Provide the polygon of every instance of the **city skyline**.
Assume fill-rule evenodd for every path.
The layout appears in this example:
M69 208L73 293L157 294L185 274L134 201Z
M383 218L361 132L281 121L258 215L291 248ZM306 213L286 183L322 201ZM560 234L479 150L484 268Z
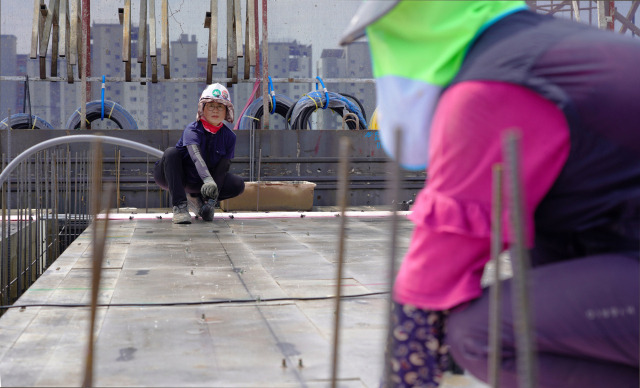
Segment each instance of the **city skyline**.
M340 36L348 24L353 14L360 4L362 0L268 0L268 42L285 42L295 40L300 43L314 46L313 57L318 59L325 48L337 48ZM205 13L209 10L210 1L202 0L193 1L177 0L169 0L169 41L177 41L182 34L195 35L198 42L198 56L206 56L207 50L208 29L204 28ZM17 52L22 55L30 52L33 11L33 1L15 0L2 0L0 4L1 9L0 22L0 34L10 34L18 37ZM121 0L92 0L91 5L91 24L119 24L117 10L124 6ZM218 57L226 57L226 21L218 20ZM139 26L139 1L132 0L131 23L133 28ZM156 0L157 41L160 42L160 31L161 0ZM218 0L218 15L226 15L226 1ZM246 2L242 0L241 5L243 24L243 37L246 11ZM262 30L260 26L259 33L262 41ZM259 17L262 21L262 13L260 8ZM132 57L136 57L136 53L132 51Z
M110 77L122 78L124 74L124 64L120 58L122 45L120 24L96 24L92 30L92 76L107 75L106 97L121 105L133 115L140 128L158 129L169 128L179 128L194 118L197 99L205 82L182 81L164 82L162 67L158 66L159 84L148 82L145 87L138 82L109 82ZM340 78L372 78L371 66L366 43L357 43L344 49L334 49L329 51L343 52L341 70L337 71L327 64L319 64L320 72L312 71L312 63L328 61L322 56L315 58L312 53L312 45L302 45L295 41L288 42L269 42L270 74L275 78L310 78L319 75L325 79ZM3 49L2 63L3 75L29 76L34 112L57 128L63 128L67 114L76 110L79 100L79 81L69 85L65 82L41 82L37 80L39 72L39 60L29 59L28 54L16 54L16 37L2 35ZM206 75L206 57L197 55L198 37L184 34L171 41L171 77L175 79L202 78ZM345 83L327 84L328 90L357 96L366 107L370 116L375 108L375 88L373 84ZM2 100L2 118L6 117L8 108L16 113L25 110L22 105L24 82L3 81ZM289 83L275 83L276 92L287 96L294 102L313 89L313 84ZM252 83L242 82L230 88L238 117L250 96ZM213 68L213 80L226 78L226 58L222 57ZM340 120L331 119L332 112L317 114L319 125L328 125L330 119L339 126ZM100 99L100 82L93 82L92 95L88 97L88 101ZM64 77L66 73L65 58L59 58L57 76ZM136 52L138 28L132 27L132 52ZM284 121L277 118L271 124L272 129L284 129ZM140 64L133 62L132 67L132 77L139 77ZM50 74L50 55L47 59L47 75ZM239 61L239 74L243 74L243 61ZM35 89L43 98L33 99ZM147 67L147 77L151 73Z

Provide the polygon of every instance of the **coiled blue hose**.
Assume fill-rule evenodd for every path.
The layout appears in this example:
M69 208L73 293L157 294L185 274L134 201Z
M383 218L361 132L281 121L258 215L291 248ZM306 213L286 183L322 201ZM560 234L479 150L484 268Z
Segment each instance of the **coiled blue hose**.
M37 116L24 113L18 113L4 119L0 123L0 129L9 129L10 126L13 129L54 129L52 125L43 119Z
M241 118L237 129L259 129L261 120L264 114L264 107L262 101L262 96L253 101L249 106ZM274 114L277 114L285 118L287 113L294 104L294 103L290 98L283 94L276 94L272 97L275 102L273 110Z
M116 123L120 129L138 129L135 119L120 105L113 101L105 100L105 117L110 120ZM86 103L86 120L88 124L101 118L102 113L102 101L98 100ZM68 129L79 129L81 117L80 112L80 107L69 117L65 126Z
M310 129L309 124L309 116L318 109L326 106L341 116L342 116L345 110L356 115L360 124L359 129L367 129L367 123L360 103L355 103L345 96L338 93L328 92L313 91L300 98L290 110L287 114L288 121L291 129ZM356 124L351 120L346 122L350 129L356 129Z

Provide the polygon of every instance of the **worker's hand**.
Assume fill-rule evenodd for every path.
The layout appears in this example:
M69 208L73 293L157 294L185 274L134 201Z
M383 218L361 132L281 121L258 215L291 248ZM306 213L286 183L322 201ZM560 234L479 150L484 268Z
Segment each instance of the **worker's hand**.
M201 194L206 198L211 198L209 199L217 200L218 194L218 188L216 182L212 180L204 183L201 188Z

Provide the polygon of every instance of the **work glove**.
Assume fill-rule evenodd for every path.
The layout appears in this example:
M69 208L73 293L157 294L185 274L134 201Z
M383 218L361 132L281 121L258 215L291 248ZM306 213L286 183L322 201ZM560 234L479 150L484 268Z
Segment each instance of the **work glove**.
M214 180L212 178L210 181L208 180L202 185L201 189L201 193L205 198L209 198L215 200L217 200L218 194L218 187Z

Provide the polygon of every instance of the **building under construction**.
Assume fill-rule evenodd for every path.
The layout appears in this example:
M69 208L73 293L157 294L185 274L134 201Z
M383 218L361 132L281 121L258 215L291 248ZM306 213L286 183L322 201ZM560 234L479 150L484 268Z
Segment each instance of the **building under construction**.
M23 2L0 0L0 131L2 203L0 267L0 386L77 386L374 387L384 378L384 350L388 341L390 291L397 268L409 243L411 203L427 178L425 171L401 170L384 152L377 132L375 84L366 40L340 49L337 39L359 2L319 1L216 0L192 2L168 0L125 0L121 1L59 0ZM246 180L243 196L220 203L212 223L196 218L190 226L172 224L169 195L154 183L152 168L167 147L175 146L186 124L194 120L200 91L215 81L228 86L235 108L236 151L231 171ZM633 36L640 35L635 21L640 1L527 1L530 9ZM480 388L487 386L460 370L446 374L442 387ZM5 29L11 19L29 27L27 36ZM330 24L328 19L347 9L343 24ZM309 28L314 18L324 22Z

